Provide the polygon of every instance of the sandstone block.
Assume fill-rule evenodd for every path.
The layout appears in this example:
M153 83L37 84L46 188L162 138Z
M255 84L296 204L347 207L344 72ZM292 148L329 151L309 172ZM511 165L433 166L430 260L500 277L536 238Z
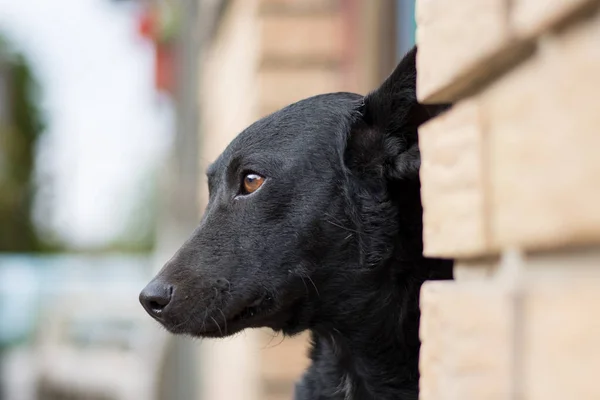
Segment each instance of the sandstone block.
M510 387L513 336L512 331L512 317L510 296L505 290L490 283L426 282L421 290L421 322L420 335L422 342L420 362L420 400L505 399L510 397Z
M591 258L584 255L568 257L560 257L553 255L544 259L529 262L528 268L538 270L532 272L524 293L520 323L523 341L522 346L522 365L524 398L533 400L584 399L600 399L600 387L598 383L598 371L600 371L600 312L600 257Z
M483 128L481 124L481 109L478 101L474 99L460 103L448 112L420 127L419 142L422 160L420 174L422 184L423 220L424 253L429 256L453 257L478 255L486 251L488 246L485 218L484 194L486 185L483 164Z
M600 19L594 19L547 42L537 56L499 81L483 96L489 145L491 194L490 201L492 216L490 227L493 243L503 247L539 248L600 242L600 186L597 181L600 174L600 136L598 132L600 125L600 113L597 106L597 95L600 88Z
M260 20L261 55L262 63L274 62L279 63L322 63L329 64L339 62L343 55L343 20L339 14L310 15L289 15L267 14Z
M416 38L419 49L417 56L417 97L423 103L452 102L459 98L460 94L484 76L491 72L493 63L487 62L503 50L511 42L507 15L509 2L505 0L464 0L458 1L436 0L418 0L416 6L417 31Z
M258 95L259 102L262 114L272 112L299 100L322 93L334 92L340 90L340 74L333 68L318 67L316 68L264 68L258 72L258 86L259 90Z
M491 257L468 259L460 259L455 261L453 275L454 273L454 279L458 281L483 281L494 278L499 273L500 267L500 258L492 256Z
M527 37L538 35L549 29L553 26L561 22L578 12L586 12L586 7L598 2L595 0L515 0L511 9L511 20L513 28L517 35Z

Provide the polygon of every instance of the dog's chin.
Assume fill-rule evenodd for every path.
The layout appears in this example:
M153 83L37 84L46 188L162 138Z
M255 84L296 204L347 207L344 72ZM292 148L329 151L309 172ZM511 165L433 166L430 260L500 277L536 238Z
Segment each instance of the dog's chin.
M192 318L186 323L163 324L168 331L175 334L181 334L199 338L222 338L230 336L240 332L245 329L266 327L277 331L281 331L288 335L295 334L304 329L298 329L295 322L297 318L295 314L299 301L291 302L290 306L286 307L277 306L271 297L264 296L249 303L241 308L241 310L230 314L219 312L213 318L209 317L199 324L197 319Z

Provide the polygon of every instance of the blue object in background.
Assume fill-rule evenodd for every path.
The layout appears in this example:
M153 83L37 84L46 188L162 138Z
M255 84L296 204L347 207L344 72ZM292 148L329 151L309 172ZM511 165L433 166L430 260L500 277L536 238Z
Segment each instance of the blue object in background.
M415 0L396 0L396 35L397 55L398 61L414 46L415 42L416 23L415 16Z
M38 319L37 310L39 287L38 277L34 260L29 260L25 257L11 257L10 263L0 259L0 346L6 346L24 340L34 329L36 320Z
M113 296L117 293L135 301L139 292L151 276L150 258L145 256L112 255L108 256L62 255L41 256L35 255L1 255L0 260L0 348L28 341L36 331L39 321L45 310L53 306L57 299L80 293L89 294L97 297L101 303L103 296Z

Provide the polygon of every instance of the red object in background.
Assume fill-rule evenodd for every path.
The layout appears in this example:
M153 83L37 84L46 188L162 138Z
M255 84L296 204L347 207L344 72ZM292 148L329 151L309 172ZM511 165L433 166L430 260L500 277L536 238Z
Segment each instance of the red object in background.
M155 48L156 53L155 64L155 85L158 90L173 95L175 90L175 55L174 46L170 44L158 44Z
M159 42L158 35L159 16L153 7L150 5L145 8L138 20L138 31L141 36L153 42L155 53L155 60L154 64L155 70L155 89L173 96L175 88L175 56L174 45L170 42Z
M141 36L147 39L153 40L156 27L157 23L157 19L155 13L153 9L148 6L140 16L138 22L138 31Z

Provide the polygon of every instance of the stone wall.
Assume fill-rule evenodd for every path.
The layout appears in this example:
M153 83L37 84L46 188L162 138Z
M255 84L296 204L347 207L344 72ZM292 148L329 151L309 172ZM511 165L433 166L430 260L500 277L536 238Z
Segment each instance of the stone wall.
M421 400L515 399L600 399L600 246L600 107L600 0L417 0L418 98L423 103L454 102L454 108L423 126L420 131L425 252L428 256L456 257L455 281L425 283L421 295Z

